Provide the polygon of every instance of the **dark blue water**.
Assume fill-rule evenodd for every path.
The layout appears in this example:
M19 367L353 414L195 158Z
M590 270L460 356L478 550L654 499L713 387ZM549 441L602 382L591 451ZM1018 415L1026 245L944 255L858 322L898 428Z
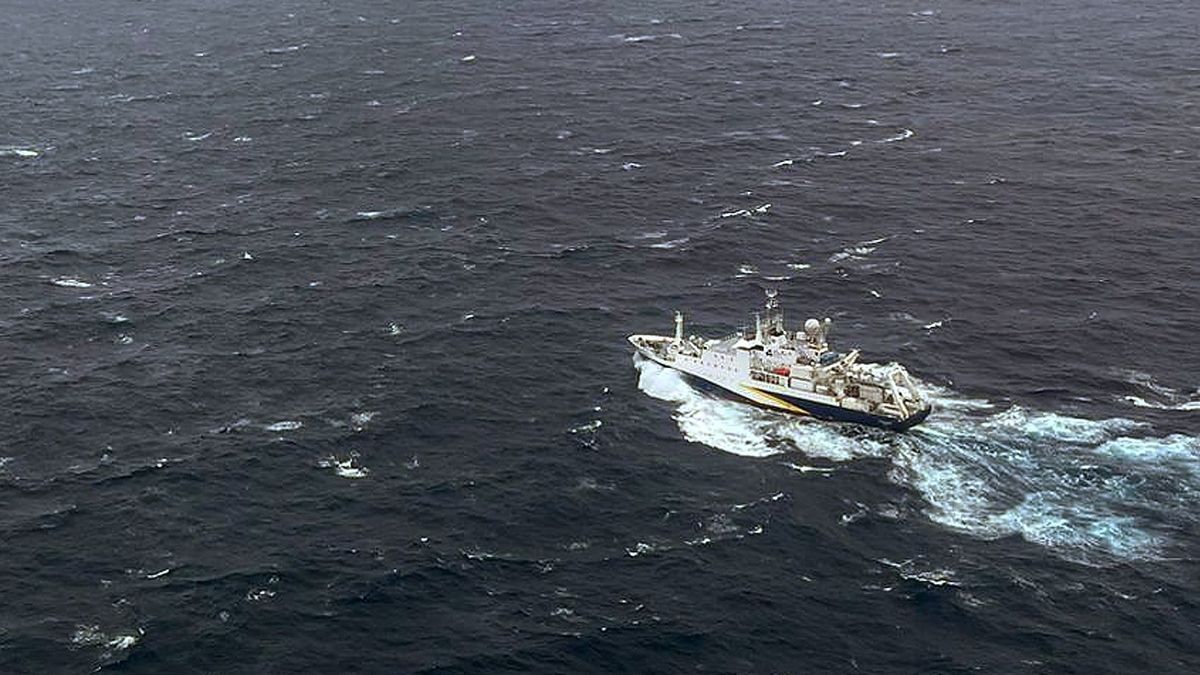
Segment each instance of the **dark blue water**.
M0 17L0 672L249 672L1196 672L1199 668L1200 314L1199 310L1200 113L1194 3L1101 0L816 2L286 2L5 2ZM904 436L789 418L698 395L667 371L632 360L626 334L670 331L671 310L686 310L692 331L715 336L743 325L766 287L778 288L792 321L831 315L840 345L906 364L939 399L929 423Z

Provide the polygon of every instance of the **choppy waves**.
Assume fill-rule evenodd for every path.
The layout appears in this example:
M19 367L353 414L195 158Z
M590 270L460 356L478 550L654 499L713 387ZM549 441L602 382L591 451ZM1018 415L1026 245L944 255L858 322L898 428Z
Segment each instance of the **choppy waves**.
M677 372L639 359L639 388L650 396L675 403L674 418L685 439L735 454L758 458L792 451L838 463L865 457L891 457L889 479L918 492L926 503L924 514L937 525L987 540L1014 535L1047 548L1060 557L1087 564L1105 564L1127 560L1153 560L1176 556L1180 543L1170 539L1170 524L1193 520L1189 496L1200 490L1200 439L1180 434L1156 436L1148 424L1124 418L1093 420L1014 406L999 410L987 401L973 400L934 387L936 411L927 423L903 435L889 434L769 412L732 401L706 396L692 389Z

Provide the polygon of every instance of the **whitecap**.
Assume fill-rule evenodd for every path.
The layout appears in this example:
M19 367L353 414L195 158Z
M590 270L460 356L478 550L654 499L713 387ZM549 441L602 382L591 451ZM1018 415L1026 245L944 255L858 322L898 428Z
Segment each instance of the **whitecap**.
M683 237L681 238L668 241L655 243L650 245L651 248L662 249L673 249L689 241L690 237Z
M630 557L635 557L656 551L657 547L644 542L639 542L632 548L625 550Z
M829 257L828 261L832 263L837 263L849 259L861 259L869 255L875 251L877 247L859 245L847 247L833 254Z
M820 473L827 474L835 471L834 467L816 467L808 465L800 465L793 463L785 462L784 465L793 470L802 473Z
M74 278L68 277L61 277L52 280L51 283L60 287L77 288L90 288L94 284Z
M192 142L196 142L205 140L212 136L214 132L210 131L205 133L199 134L185 133L184 136L185 139Z
M905 140L911 137L916 133L913 130L905 128L900 134L880 140L879 143L891 143Z
M350 425L353 430L358 431L365 429L368 424L379 414L378 411L364 411L353 413L350 418Z
M1200 390L1190 395L1185 395L1173 388L1157 382L1151 374L1135 370L1126 370L1116 369L1115 373L1121 377L1123 381L1135 385L1151 398L1135 395L1122 396L1120 400L1138 407L1174 411L1200 411Z
M574 434L593 432L597 431L602 426L603 422L599 419L595 419L590 422L569 429L569 433Z
M78 624L71 637L71 641L75 646L90 647L102 647L108 650L117 651L127 650L137 644L143 632L140 628L136 635L130 633L110 635L102 631L98 625Z
M1200 401L1192 400L1176 403L1162 403L1148 400L1138 396L1132 395L1128 395L1121 398L1126 402L1138 407L1163 410L1180 411L1200 411Z
M12 157L26 159L39 157L40 153L36 150L25 147L0 147L0 157Z
M358 459L359 455L355 452L351 452L348 458L343 460L336 456L332 455L318 461L317 465L321 468L327 468L332 469L337 476L349 479L361 479L365 478L369 475L370 470L360 464Z
M246 593L245 600L252 602L256 602L271 598L277 595L275 591L268 589L252 589Z
M267 431L277 432L284 431L292 431L302 428L303 423L299 421L289 420L285 420L270 424L264 427Z

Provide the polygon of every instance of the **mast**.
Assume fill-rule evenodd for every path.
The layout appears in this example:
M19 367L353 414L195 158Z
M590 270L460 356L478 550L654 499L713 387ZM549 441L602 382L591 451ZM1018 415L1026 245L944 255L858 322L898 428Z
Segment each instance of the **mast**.
M767 298L765 306L765 320L767 331L775 333L783 333L784 329L782 312L779 308L779 304L777 299L778 289L769 288L764 291Z

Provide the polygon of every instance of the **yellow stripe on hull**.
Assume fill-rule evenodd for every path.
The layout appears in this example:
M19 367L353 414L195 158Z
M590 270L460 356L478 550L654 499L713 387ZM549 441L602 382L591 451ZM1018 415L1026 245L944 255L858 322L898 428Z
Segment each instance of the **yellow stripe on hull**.
M758 389L742 385L743 395L750 399L763 405L777 408L794 413L806 415L811 415L808 411L792 404L778 397Z

